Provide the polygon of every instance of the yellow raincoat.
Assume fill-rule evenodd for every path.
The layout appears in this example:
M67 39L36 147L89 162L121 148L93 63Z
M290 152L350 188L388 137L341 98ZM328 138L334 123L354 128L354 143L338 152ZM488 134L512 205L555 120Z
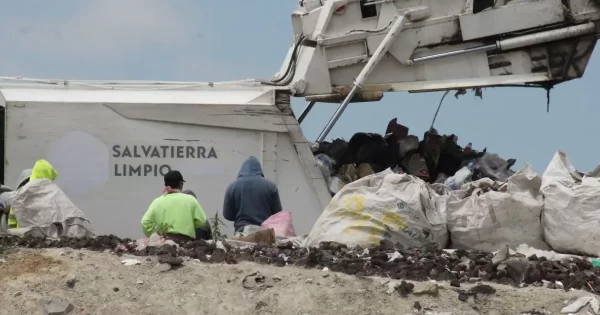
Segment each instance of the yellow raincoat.
M41 179L45 178L54 181L57 177L57 172L49 162L43 159L36 161L36 162L32 170L31 175L29 178L29 181L32 181L36 179ZM14 212L14 209L11 207L9 211L8 222L8 228L10 229L19 227L19 225Z

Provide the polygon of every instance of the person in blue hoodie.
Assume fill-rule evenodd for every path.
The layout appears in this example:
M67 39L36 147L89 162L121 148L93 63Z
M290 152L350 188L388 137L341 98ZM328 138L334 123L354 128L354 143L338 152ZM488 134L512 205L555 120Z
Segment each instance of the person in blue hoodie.
M242 165L238 174L238 178L232 183L228 187L225 194L223 209L223 216L226 220L234 222L235 236L241 236L251 234L259 229L260 225L271 216L281 211L282 207L278 190L275 184L269 180L265 178L260 163L256 157L250 156Z

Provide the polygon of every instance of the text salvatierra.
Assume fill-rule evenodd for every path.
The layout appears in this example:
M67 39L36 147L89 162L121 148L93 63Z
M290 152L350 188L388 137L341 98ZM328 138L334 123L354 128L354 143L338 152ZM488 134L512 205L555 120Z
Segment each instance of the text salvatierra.
M114 176L163 176L173 168L169 164L160 160L169 159L219 159L214 147L181 145L180 146L164 145L117 145L112 146L112 157L115 158L127 160L127 162L132 159L145 159L139 163L114 163Z

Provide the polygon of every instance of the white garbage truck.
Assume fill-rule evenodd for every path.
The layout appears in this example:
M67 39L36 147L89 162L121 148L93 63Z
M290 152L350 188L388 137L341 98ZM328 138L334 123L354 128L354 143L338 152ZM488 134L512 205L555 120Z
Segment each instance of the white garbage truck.
M600 0L302 0L292 15L293 43L279 73L269 80L248 80L236 82L132 82L1 78L0 99L4 164L0 170L5 185L14 185L21 171L32 166L37 159L46 158L58 171L57 183L86 214L99 234L113 234L125 237L141 237L140 220L148 205L162 190L162 175L172 169L181 170L186 180L186 188L193 190L209 216L221 211L226 186L235 179L243 160L254 155L261 161L266 176L278 185L284 209L292 213L297 234L307 234L330 199L326 182L313 155L314 146L322 142L349 103L377 101L388 91L420 92L506 86L534 86L548 89L562 82L582 77L597 40ZM304 138L300 123L317 102L340 102L339 107L313 145ZM290 107L290 97L304 97L309 103L297 118Z

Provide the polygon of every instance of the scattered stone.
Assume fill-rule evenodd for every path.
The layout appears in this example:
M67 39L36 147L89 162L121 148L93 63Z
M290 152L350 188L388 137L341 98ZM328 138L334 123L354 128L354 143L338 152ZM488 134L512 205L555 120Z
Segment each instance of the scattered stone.
M22 295L22 291L21 293L20 291L13 294L14 297L18 297Z
M415 285L413 290L413 294L418 295L426 295L437 296L438 294L438 287L437 283L431 282L421 282L423 283L418 283Z
M66 286L69 288L74 288L75 285L77 281L76 277L73 275L68 275L66 278Z
M6 260L2 258L0 258L0 264L5 264L6 262Z
M467 302L469 297L469 296L470 295L465 292L459 292L458 299L463 302Z
M71 313L75 307L70 303L65 303L51 300L49 301L44 300L39 302L41 314L46 315L65 315Z
M450 282L450 286L455 287L460 287L460 281L456 279L452 279Z
M276 275L276 276L273 277L273 280L276 281L281 281L282 280L281 277Z
M495 254L494 255L492 259L492 264L495 265L496 265L505 260L508 259L509 255L509 249L508 245L507 245L502 248Z
M122 264L126 266L130 266L142 264L141 263L139 260L135 259L125 259L121 261Z
M110 235L87 239L63 238L55 240L27 237L0 237L0 246L5 247L36 248L63 248L77 250L85 249L100 252L113 252L120 255L128 255L143 256L142 261L148 256L181 258L188 257L194 261L218 263L223 262L233 264L242 261L251 261L263 264L282 266L289 265L307 268L314 268L363 277L370 276L388 277L394 280L408 280L421 281L428 279L439 281L457 280L467 282L471 278L479 278L483 280L518 286L533 285L542 284L542 280L548 281L556 286L556 281L560 281L565 290L586 290L592 292L600 292L600 278L589 261L575 257L558 261L554 261L532 255L528 257L520 256L509 257L510 252L505 246L495 255L474 250L458 250L450 254L436 248L417 249L404 248L398 244L385 243L367 248L349 248L345 245L333 242L326 242L315 248L308 249L300 247L279 244L275 246L260 245L237 247L224 242L219 245L212 242L200 241L190 241L164 245L160 247L147 247L139 251L136 242ZM169 270L170 266L158 267Z
M158 273L165 272L171 270L171 265L166 263L158 263L153 269L154 271Z
M388 287L387 294L391 294L396 291L400 284L396 282L391 281L387 283L388 285Z
M258 309L256 310L263 308L267 306L267 303L263 301L258 301L256 304L255 309Z
M534 254L528 257L529 262L530 261L536 261L540 258L536 257L538 256Z
M476 283L481 282L481 278L477 278L473 277L474 278L469 278L468 282L471 283Z
M115 292L119 292L121 290L117 287L113 287L113 291Z
M169 255L162 255L158 257L158 262L161 264L168 264L172 266L178 266L184 263L182 258Z
M542 280L542 286L546 288L553 289L557 288L556 287L555 284L551 282L546 280Z
M496 289L495 289L489 285L483 284L478 284L470 289L470 292L477 294L494 294L496 293Z
M564 286L561 281L555 281L555 287L558 289L564 290Z
M521 313L521 315L552 315L552 313L543 309L532 309L532 310L525 312Z
M398 251L394 251L393 253L389 253L387 254L389 259L388 262L392 262L403 257Z
M212 263L222 263L226 261L226 252L222 250L215 250L211 256L209 260Z
M307 280L306 278L306 283L308 284L312 284L313 283L313 279L312 278L308 278Z
M148 257L147 256L146 261L151 262L152 261L152 257Z
M586 296L588 297L581 297L576 300L561 310L561 313L576 313L590 302L595 297Z
M396 289L400 294L402 297L406 297L407 296L412 292L414 288L414 284L410 283L407 283L407 282L403 280L396 288Z
M523 282L525 278L524 274L529 263L530 262L526 259L515 258L510 258L502 262L507 265L506 270L507 274L511 279L517 283ZM536 281L526 282L527 283L532 283ZM530 272L534 271L530 267Z
M418 312L420 312L422 308L422 307L419 301L415 301L413 305L413 308Z
M144 283L142 280L137 280L136 283L138 285L140 285Z

